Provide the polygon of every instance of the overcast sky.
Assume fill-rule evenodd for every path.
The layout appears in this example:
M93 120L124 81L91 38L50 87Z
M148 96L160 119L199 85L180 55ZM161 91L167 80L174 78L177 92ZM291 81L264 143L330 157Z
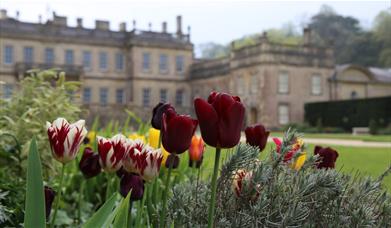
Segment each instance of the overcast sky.
M74 26L78 17L83 17L85 27L94 27L94 19L110 20L112 29L117 30L119 22L126 21L130 30L132 26L132 20L136 20L138 29L148 29L148 23L152 22L152 29L161 31L161 21L168 21L168 31L175 32L175 16L181 14L183 18L183 30L187 31L187 25L191 25L191 36L193 43L198 44L211 41L224 44L248 34L257 33L269 28L280 28L284 23L291 22L299 26L304 22L308 21L311 16L319 11L320 7L324 4L331 6L334 10L343 15L349 15L359 19L363 26L367 28L371 27L374 17L382 10L390 10L391 0L379 1L352 1L348 2L306 1L295 2L291 1L280 2L276 1L253 1L249 0L235 1L220 0L210 1L203 0L191 1L186 0L178 1L152 1L146 0L140 1L110 0L62 0L0 0L0 8L8 10L9 16L16 16L16 10L20 12L20 20L25 21L38 22L38 15L42 15L43 19L50 18L53 10L59 15L68 16L68 24Z

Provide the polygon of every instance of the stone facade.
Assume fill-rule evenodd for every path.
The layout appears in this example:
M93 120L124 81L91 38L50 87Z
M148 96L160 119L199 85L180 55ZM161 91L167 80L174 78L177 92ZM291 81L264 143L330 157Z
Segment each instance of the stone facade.
M346 73L340 77L335 67L332 50L326 47L317 47L311 43L310 30L305 29L303 44L295 46L283 45L270 42L265 33L254 45L236 49L233 42L231 54L224 58L212 60L194 58L193 45L190 40L189 28L186 35L182 30L181 16L177 17L176 33L167 33L167 23L163 22L161 32L136 30L134 21L132 30L128 30L125 23L121 23L118 31L110 30L109 21L97 21L94 29L83 28L82 18L77 19L77 27L67 27L67 18L53 15L53 19L45 23L27 23L8 17L4 9L0 15L0 80L2 84L0 91L5 98L15 89L27 70L33 68L45 69L55 67L61 68L66 72L68 80L77 80L82 82L82 88L75 96L75 102L80 102L89 112L87 118L91 120L98 113L102 120L114 119L123 119L126 115L123 109L129 109L146 120L150 118L152 107L161 100L173 103L179 112L194 115L192 99L199 96L206 98L212 90L228 92L241 97L246 106L246 124L261 122L270 127L278 127L288 123L304 121L304 103L309 102L348 98L347 91L351 90L344 80ZM361 82L353 83L359 96L365 93L367 97L389 94L389 84L375 82L367 84L363 90L360 74L354 74L354 79Z

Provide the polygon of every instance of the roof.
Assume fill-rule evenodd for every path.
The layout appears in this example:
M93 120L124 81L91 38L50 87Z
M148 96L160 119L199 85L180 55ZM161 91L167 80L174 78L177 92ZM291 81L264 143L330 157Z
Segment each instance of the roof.
M336 65L334 74L330 79L337 80L338 75L339 75L346 70L351 69L355 69L363 72L368 75L374 80L378 82L382 82L391 83L391 68L386 68L368 67L352 64L344 64L340 65Z

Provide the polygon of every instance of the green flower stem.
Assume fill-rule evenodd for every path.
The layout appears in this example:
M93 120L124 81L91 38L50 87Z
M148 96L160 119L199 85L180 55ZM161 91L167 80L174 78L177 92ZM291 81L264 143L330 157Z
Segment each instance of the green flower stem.
M221 148L216 148L215 162L214 166L214 170L212 180L212 188L211 197L208 214L208 228L212 228L213 226L215 210L216 193L217 183L216 184L219 167L219 164Z
M132 212L133 201L131 200L130 199L129 210L129 214L127 220L128 218L127 222L127 226L128 228L132 228L131 218Z
M61 197L63 181L65 170L65 164L63 164L62 167L60 179L59 187L57 191L58 192L58 196L56 197L55 208L54 212L50 226L50 227L54 227L56 217L59 206L60 201Z
M165 185L165 187L162 200L162 212L160 216L160 228L164 228L165 226L166 210L167 210L166 206L167 202L168 191L169 187L170 178L172 170L172 166L173 162L172 161L169 165L168 172L166 177L164 187Z
M78 202L79 200L78 205L78 224L81 224L81 212L82 208L83 196L84 188L86 180L84 179L83 178L80 188L79 197Z
M110 196L110 192L111 182L110 173L106 173L107 184L106 188L105 199L106 202L108 200Z

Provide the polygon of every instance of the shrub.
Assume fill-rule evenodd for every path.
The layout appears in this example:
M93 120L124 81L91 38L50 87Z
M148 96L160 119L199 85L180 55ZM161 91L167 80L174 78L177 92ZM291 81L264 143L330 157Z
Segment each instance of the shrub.
M376 120L372 119L369 121L369 130L370 134L374 135L377 134L379 129L377 128L379 128L377 123Z

